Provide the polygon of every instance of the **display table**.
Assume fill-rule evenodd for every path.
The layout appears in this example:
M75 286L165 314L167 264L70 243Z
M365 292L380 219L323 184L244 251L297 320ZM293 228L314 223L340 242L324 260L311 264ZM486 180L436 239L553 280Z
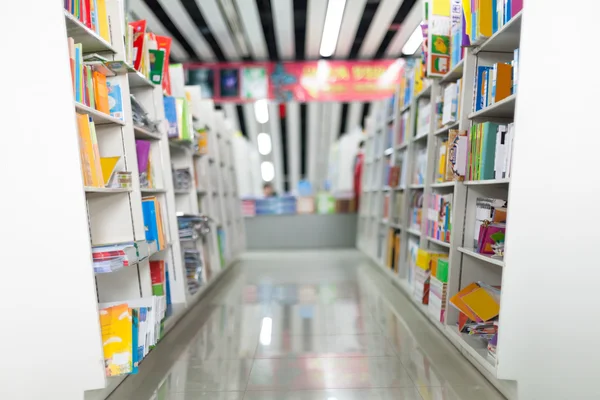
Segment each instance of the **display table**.
M355 248L357 225L357 214L347 213L322 214L264 215L245 217L247 250L266 250L336 248Z

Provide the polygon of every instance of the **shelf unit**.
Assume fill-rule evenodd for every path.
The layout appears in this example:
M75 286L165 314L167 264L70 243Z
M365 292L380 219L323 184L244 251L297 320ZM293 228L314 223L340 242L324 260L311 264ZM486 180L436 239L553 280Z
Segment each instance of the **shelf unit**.
M3 392L20 393L25 399L43 397L105 399L128 375L106 378L98 303L124 302L153 296L149 261L164 260L167 267L172 304L165 320L163 335L176 323L233 263L244 242L235 234L244 230L235 184L220 181L236 174L226 153L231 131L222 120L223 165L227 166L227 173L216 176L216 198L228 197L227 206L211 210L230 230L226 256L217 273L191 298L186 294L185 277L178 234L176 195L173 188L171 147L164 124L156 133L134 126L129 98L132 93L149 112L151 119L164 121L163 90L135 71L107 77L108 82L120 86L123 109L123 119L113 117L74 101L68 51L67 36L82 44L83 54L97 53L110 61L123 61L125 57L122 28L125 17L122 1L106 0L111 43L106 41L54 2L34 1L35 10L27 22L43 28L44 34L36 36L28 50L50 61L41 75L37 63L25 63L13 75L6 89L14 102L5 110L15 117L6 128L22 134L10 136L2 158L20 172L5 179L20 195L6 201L13 215L3 216L3 226L15 234L4 243L16 254L7 256L7 263L24 266L6 274L13 282L15 299L27 294L26 306L6 311L6 316L23 328L16 334L7 336L17 351L39 340L39 332L27 320L40 327L59 322L64 328L44 331L44 342L37 354L40 358L53 360L53 367L27 368L28 378L47 384L23 386L24 376L18 376L14 386L5 386ZM76 114L90 115L95 124L100 157L122 156L123 170L131 173L131 188L87 187L83 185ZM140 261L112 273L96 274L93 269L92 247L96 245L135 242ZM166 246L158 252L156 243L146 241L142 201L144 196L156 196L160 204L166 239ZM150 140L154 188L141 188L137 162L136 139ZM37 210L39 219L34 232L18 210ZM42 105L32 115L30 107L24 107L26 96ZM25 230L44 238L35 244L24 240ZM12 54L25 54L16 42L7 47ZM10 352L8 355L18 364L30 361ZM6 13L18 16L18 10L7 6ZM44 258L34 257L22 257L37 251ZM30 90L23 90L23 82L32 85ZM65 370L75 374L66 380ZM23 123L28 118L41 123ZM41 199L40 192L52 194ZM197 196L195 188L189 195Z
M409 273L407 241L409 237L418 238L420 248L447 251L449 263L448 299L471 282L482 281L492 285L501 285L503 271L506 266L503 260L474 252L472 248L475 202L478 197L494 197L507 199L511 179L500 179L458 182L435 182L436 146L448 133L450 129L469 130L472 123L489 121L506 123L514 120L516 94L477 112L473 112L473 96L477 66L512 60L512 53L519 45L521 18L520 12L498 32L476 48L469 49L460 63L441 79L433 80L429 87L414 96L409 104L397 106L393 120L386 119L385 123L393 124L394 139L399 126L398 122L404 112L410 111L409 122L405 137L413 137L401 147L396 143L392 146L395 150L392 157L396 157L404 150L408 155L408 162L405 168L408 178L413 175L416 146L427 146L427 181L422 185L408 184L408 189L403 201L402 221L396 224L390 217L388 222L381 224L384 189L382 175L384 166L380 162L383 152L375 144L384 131L381 115L383 103L376 105L367 120L367 159L370 163L365 166L363 180L365 189L361 202L357 247L369 256L414 303L423 313L461 352L476 367L508 398L516 398L516 385L514 381L503 380L498 368L499 363L489 357L485 343L468 335L459 333L456 327L458 313L450 304L446 305L446 322L441 323L429 314L426 306L414 299L411 285L407 279ZM425 235L426 207L424 203L422 226L418 229L408 224L410 194L416 190L423 190L425 200L431 192L453 193L452 230L449 244ZM443 86L462 78L463 90L459 98L461 113L458 122L439 128L432 122L428 133L415 138L416 110L418 99L428 95L432 100L443 91ZM396 273L385 265L385 252L380 249L385 246L389 228L400 229L401 241L399 264ZM394 207L394 190L388 208ZM376 219L368 218L369 213L374 214ZM499 340L498 349L503 345Z

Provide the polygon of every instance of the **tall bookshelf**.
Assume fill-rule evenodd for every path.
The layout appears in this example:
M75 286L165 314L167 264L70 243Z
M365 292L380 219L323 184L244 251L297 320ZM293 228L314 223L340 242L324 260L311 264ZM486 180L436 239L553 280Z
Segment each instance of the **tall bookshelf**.
M504 268L509 268L502 259L493 258L473 251L471 242L473 237L475 202L478 197L487 197L508 199L510 179L438 182L434 180L437 162L436 149L439 142L448 135L450 128L469 132L473 123L486 122L508 123L514 121L516 94L479 111L473 113L477 66L511 61L514 49L519 48L522 12L514 17L486 41L466 51L464 59L442 78L430 80L430 84L412 98L410 103L396 106L393 115L387 117L388 102L379 102L366 120L366 163L363 174L363 190L359 215L359 228L356 245L373 260L414 303L440 332L444 334L477 369L483 374L508 398L516 398L516 385L500 368L502 349L501 335L497 345L499 357L495 360L489 356L486 345L460 332L456 327L459 313L446 303L446 318L443 324L428 312L427 307L413 297L413 289L407 279L409 250L408 241L411 237L418 241L420 248L447 252L449 262L448 299L471 282L483 281L491 285L501 285ZM409 226L410 197L414 191L423 191L425 200L430 193L453 193L452 228L449 244L427 236L425 226L427 205L425 201L422 212L423 218L419 227ZM428 133L415 136L417 104L420 98L429 97L433 101L441 93L446 84L462 79L463 88L459 98L461 112L457 122L438 129L432 114ZM400 157L407 157L404 167L407 178L404 185L394 188L386 187L383 182L384 164L386 159L398 161ZM386 266L385 252L387 237L390 228L399 229L401 247L397 271L393 271ZM425 148L427 156L426 179L423 184L409 184L415 168L415 155L418 148ZM405 194L401 214L402 223L397 223L391 218L383 218L383 206L385 194L390 194L390 210L400 192ZM408 138L402 143L395 143L402 113L409 113ZM394 139L391 146L384 146L384 136L391 125ZM499 327L501 332L502 302Z
M112 62L125 60L125 46L122 39L125 16L122 1L106 0L111 41L105 40L62 8L62 3L35 1L30 5L36 10L27 20L44 29L33 30L22 37L35 43L26 50L50 61L40 74L39 63L25 62L7 83L6 92L12 99L5 109L12 117L6 128L19 134L11 135L2 147L4 160L14 167L14 172L6 168L8 184L19 194L7 200L3 226L12 232L4 243L16 252L6 257L6 261L18 267L4 275L13 282L10 289L15 299L27 297L23 307L6 309L6 316L22 326L7 337L16 353L7 355L15 360L13 366L28 376L15 376L13 384L3 385L3 393L18 393L25 398L40 398L47 396L70 399L105 399L128 375L106 378L98 304L148 298L153 295L150 262L163 259L168 269L168 282L172 305L164 322L163 336L199 300L220 274L214 274L193 297L187 295L177 220L179 200L173 186L172 165L175 161L165 125L154 133L133 125L130 95L134 95L154 120L164 120L163 90L138 72L113 73L107 80L120 86L124 119L118 119L74 101L69 61L67 36L82 44L83 54L96 53ZM227 172L216 171L214 200L224 203L224 207L203 211L210 215L218 215L214 233L222 223L227 231L223 246L227 251L218 272L228 269L243 246L240 203L233 197L236 193L234 165L230 161L232 126L221 116L219 131L215 127L214 150L222 142L224 160L213 154ZM131 173L131 188L88 187L83 184L76 114L88 114L95 123L100 157L122 156L125 171ZM135 242L140 261L114 272L101 274L94 273L91 248L96 245ZM146 241L142 199L149 196L157 197L161 210L167 245L159 251L155 242ZM154 184L152 188L141 188L137 161L136 138L150 141ZM30 359L19 356L17 352L39 340L39 330L32 327L33 322L37 328L52 326L43 336L44 342L36 352L39 357L52 361L52 366L33 366ZM15 42L8 47L13 54L23 57L24 49ZM10 4L3 15L21 15L18 9ZM35 224L23 216L22 210L37 215ZM37 108L24 107L26 97L36 101ZM207 257L217 257L218 249L215 243ZM30 378L42 384L23 386ZM194 188L189 197L197 199L199 194ZM23 91L23 82L33 87ZM2 24L10 30L16 27Z

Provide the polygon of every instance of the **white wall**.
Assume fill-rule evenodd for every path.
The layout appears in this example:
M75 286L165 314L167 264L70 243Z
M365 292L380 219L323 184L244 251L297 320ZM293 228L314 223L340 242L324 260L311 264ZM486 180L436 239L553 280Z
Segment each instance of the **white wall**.
M499 373L504 378L518 379L520 400L600 399L599 371L600 349L597 343L600 333L600 296L598 286L600 279L600 263L596 251L598 247L597 209L600 203L600 178L598 174L600 139L598 132L598 117L600 85L595 67L598 17L600 13L600 2L591 0L572 0L567 3L557 0L525 0L523 21L517 107L515 124L516 132L509 200L508 224L500 326Z

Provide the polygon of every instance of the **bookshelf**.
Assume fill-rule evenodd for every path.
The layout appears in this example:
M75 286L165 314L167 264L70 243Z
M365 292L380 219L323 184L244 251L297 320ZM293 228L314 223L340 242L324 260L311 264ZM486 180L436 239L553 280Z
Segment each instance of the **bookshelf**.
M14 117L7 122L7 128L20 134L8 137L1 157L14 168L5 179L19 194L7 200L3 224L10 234L5 244L16 251L5 259L17 267L6 273L6 279L14 280L7 292L15 301L26 296L27 300L23 307L5 310L6 316L23 327L6 337L16 349L8 353L19 371L26 371L29 378L45 384L23 386L24 375L3 387L3 393L18 393L25 398L45 397L105 399L129 374L107 377L100 319L111 303L128 304L130 308L146 307L154 309L153 340L159 347L161 338L232 264L243 245L238 233L243 231L236 188L234 167L229 161L231 127L223 117L221 136L223 159L213 155L227 171L215 176L215 198L225 206L205 211L224 223L229 232L216 242L207 256L220 260L220 268L193 298L188 295L177 218L178 204L173 184L171 146L165 124L159 124L156 131L135 126L130 95L143 105L152 121L165 121L163 90L137 71L114 72L105 76L111 87L119 86L123 117L107 114L87 101L75 102L68 36L81 47L82 55L97 54L108 61L102 68L109 72L108 62L122 63L125 57L124 31L125 12L122 1L106 0L111 42L106 40L56 3L35 1L32 5L36 10L27 21L41 28L25 34L24 39L33 43L27 50L50 61L42 74L37 63L23 63L7 82L6 89L12 99L4 109ZM94 130L94 160L118 159L121 178L117 186L100 170L106 180L89 185L83 166L80 123L83 118ZM92 257L94 246L129 243L137 257L118 269L98 272ZM58 323L63 327L44 332L45 343L36 353L40 358L53 360L53 368L30 366L30 360L16 353L36 341L40 326L54 326ZM144 207L149 197L155 197L164 230L161 240L147 240ZM136 139L149 141L153 186L142 188ZM171 304L167 307L166 296L155 293L152 263L164 261ZM12 54L23 55L24 49L15 42L6 47ZM31 213L28 218L39 218L35 232L23 212ZM34 113L25 104L28 97L39 104ZM36 244L22 239L33 234L40 235ZM19 11L10 4L4 11L13 16ZM227 251L222 259L218 253L219 242ZM196 199L196 188L188 194ZM71 371L69 379L65 379L65 371ZM28 89L23 91L23 82L27 82ZM24 258L23 253L38 255Z
M443 77L424 81L425 88L418 93L414 93L406 104L393 104L393 117L389 118L390 101L377 103L366 120L366 163L363 175L363 191L359 213L359 227L356 246L370 257L382 270L415 304L440 332L458 348L460 352L508 398L516 398L516 386L499 367L499 362L489 355L486 343L457 330L458 311L449 304L449 299L470 283L480 281L492 285L501 285L504 271L511 266L502 259L479 253L474 248L476 202L478 198L508 199L511 178L436 182L436 170L438 163L437 147L449 134L450 130L470 131L475 124L490 122L506 124L514 121L517 94L513 94L478 111L474 111L477 85L477 67L510 62L520 42L521 11L488 39L465 51L464 58ZM432 316L428 307L416 298L411 276L410 259L416 243L417 248L447 253L448 265L447 294L445 301L445 318L444 323ZM423 193L423 199L428 199L431 194L452 195L452 227L449 243L427 235L427 200L423 201L421 224L411 223L411 200L414 193ZM423 99L435 99L444 94L444 87L462 79L462 90L458 97L460 112L456 121L441 127L437 126L432 115L427 131L418 128L420 110L424 106ZM407 176L399 186L406 187L401 191L393 187L390 192L384 179L386 166L381 162L390 156L394 162L404 160L403 169ZM392 138L396 138L402 116L408 112L408 122L402 143L392 142L393 153L389 155L381 145L388 125L392 125ZM400 239L399 256L395 269L389 269L388 251L390 230L398 230ZM399 222L386 214L386 207L392 210L396 195L403 195ZM425 180L419 183L411 180L416 171L424 171ZM404 98L399 89L396 102ZM496 349L501 349L504 343L499 339ZM425 166L417 164L426 155ZM384 200L389 194L390 200Z

